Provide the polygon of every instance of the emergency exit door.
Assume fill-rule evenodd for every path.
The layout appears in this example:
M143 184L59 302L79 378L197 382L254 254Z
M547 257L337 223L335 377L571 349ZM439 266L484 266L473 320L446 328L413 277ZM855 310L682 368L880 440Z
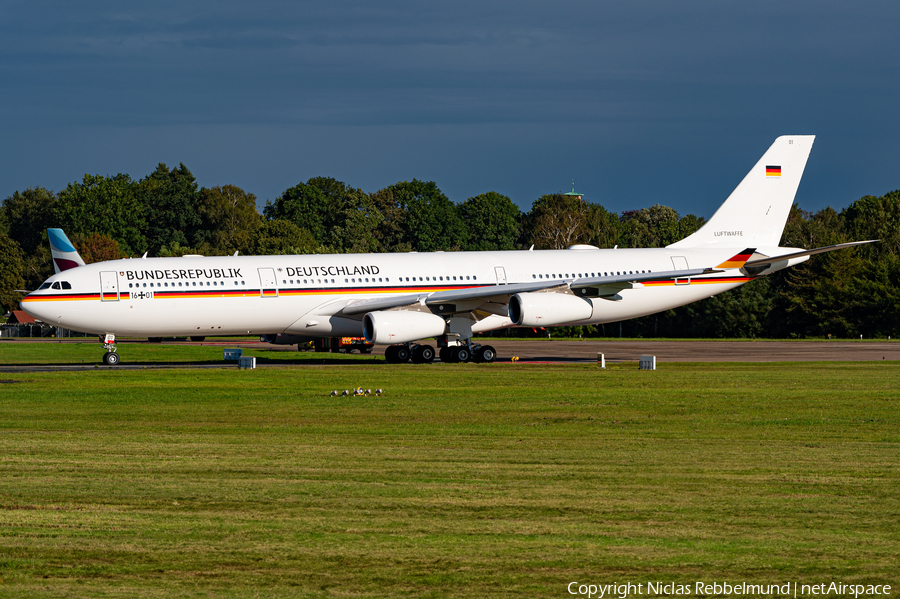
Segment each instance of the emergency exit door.
M686 257L680 256L672 256L671 259L675 270L687 270L689 267ZM684 278L677 278L673 281L675 285L689 285L691 281L690 277L686 277Z
M259 268L258 271L260 279L261 291L261 297L264 298L278 297L277 281L274 268Z
M100 275L101 283L101 301L119 301L119 293L117 275L116 271L101 271Z

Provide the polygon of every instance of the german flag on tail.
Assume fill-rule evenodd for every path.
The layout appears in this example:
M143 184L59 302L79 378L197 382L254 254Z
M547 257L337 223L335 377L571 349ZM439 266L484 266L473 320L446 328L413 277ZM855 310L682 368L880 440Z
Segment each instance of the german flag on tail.
M766 177L781 177L781 166L766 166Z
M718 269L734 269L743 267L753 254L756 248L748 248L715 267Z

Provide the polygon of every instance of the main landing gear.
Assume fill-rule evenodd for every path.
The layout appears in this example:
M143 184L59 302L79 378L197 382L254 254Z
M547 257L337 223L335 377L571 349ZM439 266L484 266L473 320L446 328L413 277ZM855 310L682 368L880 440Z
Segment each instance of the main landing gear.
M405 363L411 359L414 363L432 363L435 357L435 348L429 345L419 344L400 344L390 346L386 349L385 354L386 360L390 363Z
M451 345L443 344L440 349L439 355L441 362L448 363L474 362L479 363L492 363L496 358L496 352L492 346L473 344L469 341L465 344ZM415 363L431 363L435 358L435 348L429 345L419 344L400 344L389 346L385 352L386 360L390 363L404 363L410 360Z
M120 358L116 352L115 336L111 334L108 334L100 338L103 343L102 347L107 350L103 357L103 362L105 365L112 366L119 364Z

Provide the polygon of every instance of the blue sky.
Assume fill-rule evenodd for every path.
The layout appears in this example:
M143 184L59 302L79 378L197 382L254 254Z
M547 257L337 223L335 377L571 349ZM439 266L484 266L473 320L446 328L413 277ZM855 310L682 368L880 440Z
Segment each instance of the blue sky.
M369 192L411 178L434 181L455 202L490 190L505 194L526 210L539 195L577 188L589 199L617 212L659 203L708 218L779 134L818 135L798 196L802 209L842 208L864 194L880 195L900 187L900 59L895 36L900 27L900 5L895 0L851 3L828 0L781 2L532 1L380 2L197 1L134 3L89 0L79 3L0 1L0 117L3 131L0 159L0 198L35 185L58 190L87 173L147 176L159 162L188 165L202 186L236 184L264 201L313 176L331 176Z

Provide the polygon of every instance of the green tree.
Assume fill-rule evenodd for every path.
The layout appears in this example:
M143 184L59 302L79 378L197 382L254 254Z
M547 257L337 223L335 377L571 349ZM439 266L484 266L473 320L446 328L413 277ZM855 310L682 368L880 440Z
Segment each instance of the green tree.
M390 186L371 194L370 196L380 217L380 222L375 231L375 238L382 251L391 252L408 252L413 250L412 246L406 239L405 233L406 229L406 213L405 206L395 200L394 191Z
M155 171L139 182L137 190L138 196L144 205L147 225L145 233L150 253L155 255L165 246L170 247L174 244L184 247L190 246L194 241L201 222L201 217L197 210L199 199L198 186L194 177L184 164L170 170L165 164L160 163Z
M263 213L268 220L280 219L287 220L309 231L320 246L332 248L335 253L361 253L377 251L379 246L375 231L383 219L373 198L360 189L350 187L342 182L326 177L314 177L285 191L274 203L267 203Z
M146 227L144 216L144 206L137 197L135 184L128 175L120 174L113 177L86 174L81 183L71 183L60 193L54 207L56 226L64 229L69 236L80 235L85 236L91 233L97 233L118 241L126 255L146 251L147 242L143 232Z
M521 210L506 196L492 191L469 198L458 206L460 217L467 233L464 249L471 251L515 250L520 233Z
M854 240L877 239L881 242L866 247L862 250L865 255L877 256L884 253L900 256L900 190L891 192L880 197L864 196L846 208L841 215L850 238Z
M17 309L23 294L14 291L25 288L25 263L23 254L18 243L4 233L0 233L0 304L5 311Z
M527 230L536 249L564 249L572 245L587 243L596 236L590 225L593 211L592 205L579 196L560 194L548 194L542 196L535 201L526 219Z
M297 226L293 222L281 219L267 221L250 235L249 253L256 255L276 255L309 254L317 253L320 246L310 232Z
M94 232L87 235L74 235L69 237L77 249L83 260L88 264L126 258L130 255L121 249L117 241L106 235Z
M35 253L41 245L47 243L46 228L57 226L54 214L54 208L57 198L54 193L42 187L28 188L23 192L16 191L4 200L2 210L2 221L6 227L10 238L16 241L22 251L27 255Z
M602 206L598 204L589 205L590 209L587 215L587 239L586 243L601 248L611 248L617 245L620 232L621 225L619 217L614 213L608 211Z
M233 254L236 250L247 254L252 234L263 224L263 220L256 207L256 195L245 192L234 184L201 189L197 211L201 218L201 224L195 239L204 254Z
M404 251L404 248L420 252L455 250L460 249L465 242L466 236L465 227L460 219L455 206L440 190L434 182L423 182L414 179L408 182L400 182L378 192L372 196L383 218L377 233L382 248L388 251Z
M279 220L290 221L299 227L303 226L320 243L325 240L330 224L331 215L337 210L339 202L317 186L309 183L301 183L286 190L272 203L267 203L264 209L264 217L270 221Z
M620 232L619 245L623 247L640 248L664 247L682 238L679 224L680 218L676 210L670 207L656 204L648 208L623 212L621 219L622 225Z

